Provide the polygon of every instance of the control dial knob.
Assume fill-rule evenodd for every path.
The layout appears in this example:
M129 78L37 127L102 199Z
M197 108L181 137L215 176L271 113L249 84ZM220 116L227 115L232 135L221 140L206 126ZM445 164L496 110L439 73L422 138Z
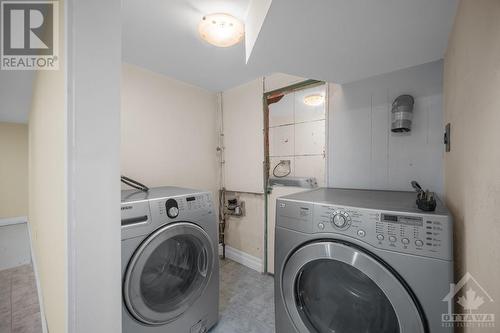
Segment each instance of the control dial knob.
M178 216L179 212L179 209L176 207L172 207L168 210L167 214L170 218L174 218Z
M339 229L344 229L348 227L349 225L349 217L347 213L340 212L336 212L333 216L331 220L334 226Z
M167 215L170 218L176 218L179 214L179 209L177 201L174 199L168 199L165 204L165 207Z

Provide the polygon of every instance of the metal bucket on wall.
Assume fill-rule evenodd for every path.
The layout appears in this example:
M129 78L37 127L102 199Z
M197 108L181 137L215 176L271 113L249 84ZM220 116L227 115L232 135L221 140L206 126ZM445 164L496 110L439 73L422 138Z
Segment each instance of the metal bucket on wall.
M399 133L402 132L407 132L411 131L412 118L413 112L414 98L409 95L402 95L397 97L392 104L392 109L391 116L392 122L391 127L391 131Z

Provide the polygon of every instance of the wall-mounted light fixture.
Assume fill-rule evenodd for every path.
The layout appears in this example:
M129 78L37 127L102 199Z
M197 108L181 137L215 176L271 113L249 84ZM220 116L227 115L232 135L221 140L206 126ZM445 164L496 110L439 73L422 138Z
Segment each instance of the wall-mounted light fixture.
M325 99L324 95L320 94L312 94L304 97L304 101L303 99L304 104L311 106L318 106L324 103Z
M203 17L198 27L199 34L204 40L213 45L220 47L230 47L240 42L244 36L244 24L238 19L230 14L222 13L216 13L214 14L210 14Z

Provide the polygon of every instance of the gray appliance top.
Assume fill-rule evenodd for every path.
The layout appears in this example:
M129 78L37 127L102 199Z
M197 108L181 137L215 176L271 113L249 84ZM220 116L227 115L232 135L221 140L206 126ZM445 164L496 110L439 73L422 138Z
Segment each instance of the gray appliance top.
M416 203L416 192L396 191L370 190L351 189L329 188L320 188L309 191L301 192L281 197L281 199L318 203L330 204L371 209L405 212L421 214L450 215L447 209L438 197L436 197L437 205L435 212L426 212L417 208Z
M206 193L206 191L178 187L168 186L160 187L150 188L148 192L145 192L138 190L133 189L129 190L121 190L121 202L123 203L147 200L161 198L190 195L201 193Z

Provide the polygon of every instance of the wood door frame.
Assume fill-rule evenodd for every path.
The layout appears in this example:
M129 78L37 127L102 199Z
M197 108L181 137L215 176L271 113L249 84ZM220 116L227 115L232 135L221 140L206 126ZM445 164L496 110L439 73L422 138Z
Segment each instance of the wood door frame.
M309 79L277 89L265 93L265 88L264 86L263 101L263 108L264 118L263 116L264 124L264 161L263 165L264 189L264 198L265 202L264 207L265 211L264 226L264 261L263 270L265 274L269 274L268 263L268 204L269 188L268 184L269 180L270 160L269 155L269 111L268 98L275 95L285 95L296 91L321 85L328 85L327 82L317 80ZM325 95L326 100L329 99ZM326 114L329 110L325 110ZM326 141L325 143L325 151L326 149ZM325 107L327 109L327 103Z

